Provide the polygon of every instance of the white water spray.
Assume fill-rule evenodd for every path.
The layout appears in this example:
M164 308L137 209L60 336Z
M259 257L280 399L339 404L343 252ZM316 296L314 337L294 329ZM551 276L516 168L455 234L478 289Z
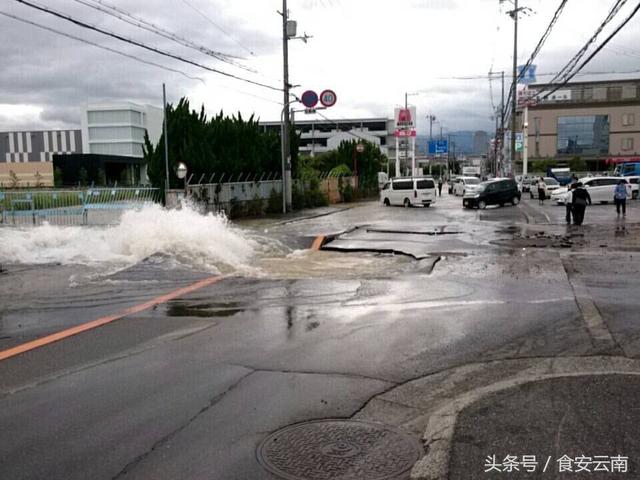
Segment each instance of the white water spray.
M112 227L67 227L46 225L27 229L0 228L0 262L18 264L74 264L112 268L126 268L154 255L166 256L180 264L216 273L247 269L253 256L264 248L261 242L231 225L223 215L203 215L188 207L177 210L166 210L158 205L151 205L137 211L128 211L124 213L119 224Z

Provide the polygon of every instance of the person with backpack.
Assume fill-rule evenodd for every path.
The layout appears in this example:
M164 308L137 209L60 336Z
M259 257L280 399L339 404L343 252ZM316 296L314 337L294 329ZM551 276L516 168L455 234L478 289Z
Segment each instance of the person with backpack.
M572 192L572 209L574 225L582 225L584 218L586 208L587 204L591 205L592 201L588 191L584 188L582 183L578 182L575 189Z
M620 216L621 210L623 217L626 216L626 202L628 195L627 183L624 179L620 179L620 180L616 186L614 193L614 201L616 208L617 215Z

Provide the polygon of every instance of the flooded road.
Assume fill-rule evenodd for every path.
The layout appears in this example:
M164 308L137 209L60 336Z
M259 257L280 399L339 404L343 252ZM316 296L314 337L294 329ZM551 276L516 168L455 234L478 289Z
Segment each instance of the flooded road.
M460 199L446 196L430 209L388 208L372 202L318 216L230 223L220 217L205 217L189 210L133 212L114 228L1 230L3 272L0 276L0 350L7 350L50 334L121 313L117 320L0 361L0 469L8 478L273 479L256 461L255 449L269 433L299 421L326 418L352 418L374 397L405 382L472 362L490 362L505 359L614 354L639 355L640 328L633 322L639 307L637 285L632 282L640 265L636 233L640 208L632 202L624 224L612 219L610 209L595 207L587 212L588 225L577 231L563 224L564 209L524 201L520 206L463 211ZM598 308L613 341L606 344L596 341L595 326L584 321L585 296ZM321 251L308 249L319 234L328 237ZM415 426L405 425L407 430L422 434Z

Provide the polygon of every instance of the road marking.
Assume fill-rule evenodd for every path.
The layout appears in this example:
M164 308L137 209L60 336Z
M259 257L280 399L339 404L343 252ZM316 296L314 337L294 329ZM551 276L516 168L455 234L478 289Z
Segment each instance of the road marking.
M130 315L138 313L158 305L195 291L218 282L224 278L224 276L217 276L204 279L187 286L175 290L166 294L159 296L141 304L133 306L115 314L105 316L89 322L34 340L0 352L0 361L13 357L18 355L50 344L118 320Z
M315 250L317 251L321 249L325 242L327 238L327 237L323 235L320 235L315 238L313 243L311 247L311 250Z

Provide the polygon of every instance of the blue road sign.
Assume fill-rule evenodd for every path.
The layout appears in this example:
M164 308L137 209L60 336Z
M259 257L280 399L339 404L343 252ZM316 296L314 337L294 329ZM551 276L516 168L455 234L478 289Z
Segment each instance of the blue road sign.
M436 140L434 141L429 141L429 154L435 155L436 154L448 154L448 140Z
M311 90L307 90L302 94L301 101L306 108L310 109L314 108L317 104L319 100L317 93Z
M518 66L519 77L518 83L525 84L530 84L536 82L536 65L531 64L525 69L525 65Z

